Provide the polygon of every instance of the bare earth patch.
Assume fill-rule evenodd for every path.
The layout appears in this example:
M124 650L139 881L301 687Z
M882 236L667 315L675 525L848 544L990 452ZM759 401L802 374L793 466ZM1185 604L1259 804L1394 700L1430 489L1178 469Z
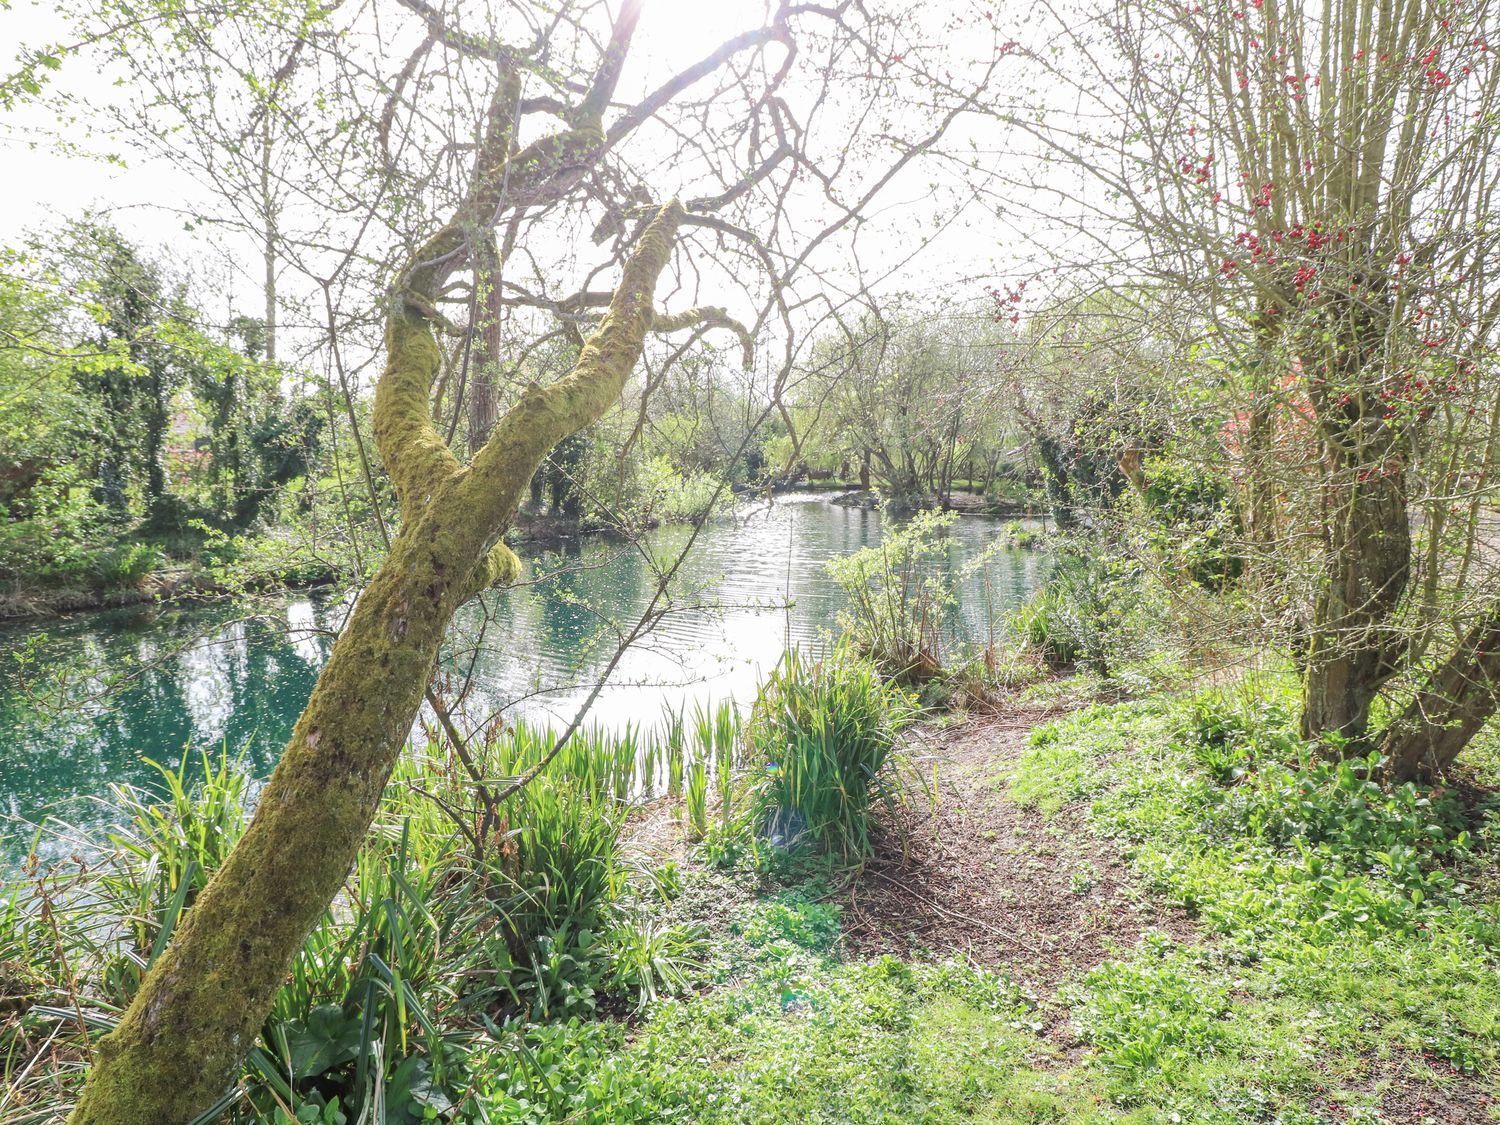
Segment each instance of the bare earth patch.
M1009 705L993 714L974 717L955 727L925 731L916 752L935 801L919 797L903 814L900 829L886 823L878 856L851 887L844 902L846 937L855 955L961 954L986 967L1004 970L1047 1000L1064 980L1132 948L1148 928L1161 929L1182 940L1193 934L1189 916L1160 902L1131 895L1127 866L1113 845L1090 836L1083 824L1084 804L1067 807L1049 819L1012 801L1006 787L1033 728L1059 712Z
M1381 1120L1392 1123L1413 1123L1417 1125L1470 1125L1488 1120L1492 1099L1485 1082L1478 1077L1460 1072L1444 1060L1431 1056L1398 1051L1383 1059L1372 1054L1364 1060L1365 1075L1335 1085L1335 1090L1327 1096L1324 1107L1336 1120L1346 1115L1343 1098L1337 1091L1357 1089L1377 1095Z

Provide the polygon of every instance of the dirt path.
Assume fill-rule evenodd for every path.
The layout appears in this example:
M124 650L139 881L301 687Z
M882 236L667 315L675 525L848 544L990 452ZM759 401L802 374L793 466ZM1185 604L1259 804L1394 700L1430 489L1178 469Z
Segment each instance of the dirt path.
M914 751L930 786L936 776L937 801L918 800L903 816L902 835L886 827L878 856L849 889L844 902L846 939L853 955L961 954L986 967L1004 970L1048 1002L1062 981L1136 945L1145 929L1158 928L1184 939L1194 931L1188 916L1161 903L1131 897L1126 864L1111 843L1092 838L1083 825L1084 804L1067 807L1047 821L1034 810L1019 807L1007 794L1008 783L1033 728L1058 713L1013 705L994 714L973 718L956 727L924 731Z
M1147 929L1163 930L1179 941L1195 940L1197 932L1187 913L1149 896L1133 895L1126 863L1110 841L1093 838L1084 825L1086 802L1067 806L1049 819L1012 801L1006 791L1033 728L1059 713L1014 706L951 728L926 730L915 749L929 778L936 776L938 800L916 802L903 816L903 833L886 829L876 858L843 895L845 938L851 956L963 955L986 967L1003 971L1030 989L1042 1003L1043 1034L1061 1049L1049 1062L1055 1066L1072 1065L1084 1050L1064 1004L1058 1002L1058 986L1110 957L1128 955ZM1483 1079L1458 1073L1440 1060L1403 1055L1383 1060L1371 1053L1363 1076L1331 1078L1324 1092L1362 1087L1378 1092L1380 1120L1463 1125L1485 1119L1490 1094ZM1328 1099L1329 1112L1340 1113L1343 1102Z

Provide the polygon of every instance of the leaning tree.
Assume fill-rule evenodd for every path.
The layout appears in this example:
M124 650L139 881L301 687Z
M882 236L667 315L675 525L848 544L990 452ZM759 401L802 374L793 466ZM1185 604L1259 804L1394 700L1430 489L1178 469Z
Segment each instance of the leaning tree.
M351 398L357 393L365 328L380 323L372 439L399 508L385 555L369 576L240 842L199 894L115 1029L99 1043L73 1122L83 1125L187 1122L233 1083L296 950L345 879L424 698L446 628L466 600L517 575L519 562L501 541L536 470L556 444L597 420L615 404L652 335L730 333L739 352L762 345L765 413L777 409L808 329L858 297L859 276L826 263L849 259L873 199L940 142L954 121L979 107L1007 50L971 38L964 58L943 60L911 33L905 14L854 3L769 5L770 17L654 84L631 77L643 2L508 5L497 29L477 29L423 0L401 0L400 9L229 5L207 11L105 3L114 43L162 35L173 50L219 53L212 75L236 75L237 60L220 31L273 24L291 64L262 81L267 50L252 50L245 110L285 167L303 164L276 201L277 303L299 275L305 291L292 307L324 306L323 323L301 325ZM536 341L561 337L576 350L571 370L549 382L519 380ZM698 294L736 285L749 315L736 318ZM571 269L590 236L607 250L580 282ZM373 317L359 309L361 278L386 277ZM219 117L188 114L182 128L213 130ZM282 352L290 354L299 325L281 323ZM662 276L676 276L665 311L657 295ZM234 82L227 82L215 110L228 113ZM349 438L361 437L352 407Z

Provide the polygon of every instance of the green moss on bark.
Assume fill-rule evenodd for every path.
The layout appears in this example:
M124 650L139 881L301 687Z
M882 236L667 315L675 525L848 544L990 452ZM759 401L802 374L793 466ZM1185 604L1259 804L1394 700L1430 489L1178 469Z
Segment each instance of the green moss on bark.
M190 1120L230 1087L303 940L348 874L417 712L443 634L456 609L482 585L519 574L519 560L499 542L534 471L557 441L594 420L617 398L642 347L657 277L667 261L681 209L673 202L649 226L627 264L609 313L584 348L574 371L554 386L529 392L501 423L470 469L459 466L432 425L426 402L438 350L426 317L405 301L390 311L387 332L389 358L376 398L376 435L403 506L404 523L385 560L359 598L241 840L195 902L114 1032L104 1038L71 1125L172 1125Z

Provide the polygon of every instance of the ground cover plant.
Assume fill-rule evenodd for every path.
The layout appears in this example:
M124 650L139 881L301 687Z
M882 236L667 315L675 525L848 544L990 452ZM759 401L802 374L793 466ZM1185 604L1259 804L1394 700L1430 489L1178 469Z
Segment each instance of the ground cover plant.
M1094 1049L1112 1097L1200 1121L1485 1120L1490 1116L1500 1050L1496 948L1500 916L1493 862L1497 808L1494 800L1453 788L1383 787L1369 777L1374 761L1329 762L1299 738L1284 678L1269 677L1226 692L1092 709L1038 730L1012 786L1016 797L1055 811L1068 802L1086 801L1088 829L1123 847L1145 888L1189 909L1204 929L1201 941L1179 942L1160 935L1089 973L1068 993L1079 1032ZM1398 1091L1405 1084L1427 1091L1404 1104Z

